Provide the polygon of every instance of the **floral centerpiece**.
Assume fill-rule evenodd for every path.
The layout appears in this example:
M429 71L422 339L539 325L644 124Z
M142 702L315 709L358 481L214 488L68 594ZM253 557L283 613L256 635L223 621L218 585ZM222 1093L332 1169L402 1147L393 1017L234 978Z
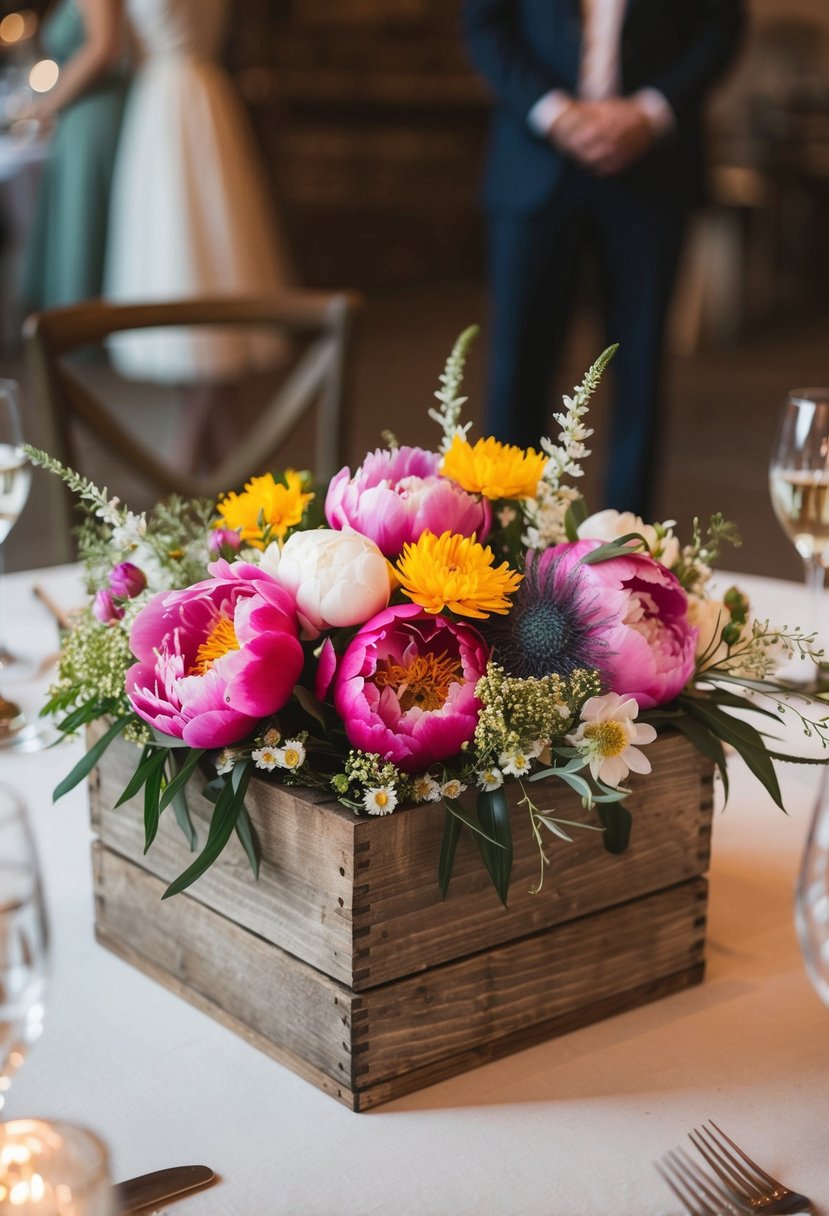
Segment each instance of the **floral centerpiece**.
M460 336L445 367L430 415L441 432L435 451L401 445L391 435L354 470L345 467L324 487L296 470L258 476L214 502L169 501L140 516L40 451L28 449L32 460L62 475L87 510L79 538L91 598L68 634L47 708L65 734L106 718L106 731L56 790L57 797L85 777L118 734L136 742L136 768L121 801L143 792L147 848L170 806L197 857L165 892L177 894L202 874L236 832L256 873L258 847L244 804L251 777L322 789L358 815L387 815L412 802L446 817L437 880L447 891L459 834L470 830L501 901L507 902L512 854L511 820L504 784L517 781L539 853L541 886L551 840L568 840L576 827L536 800L534 782L552 777L581 796L611 852L626 848L632 821L624 804L627 775L651 771L646 749L661 727L679 729L718 768L727 792L726 745L737 750L777 803L782 806L773 760L787 757L768 736L767 724L791 713L825 745L828 724L784 697L773 671L781 652L814 657L812 637L752 620L745 597L734 587L720 599L711 595L711 569L723 544L739 538L720 516L682 543L672 522L653 524L611 510L590 515L575 485L588 455L587 407L614 349L605 351L556 416L558 440L542 438L537 452L469 436L459 387L474 328ZM206 841L198 843L185 800L186 782L205 769L205 793L215 805Z

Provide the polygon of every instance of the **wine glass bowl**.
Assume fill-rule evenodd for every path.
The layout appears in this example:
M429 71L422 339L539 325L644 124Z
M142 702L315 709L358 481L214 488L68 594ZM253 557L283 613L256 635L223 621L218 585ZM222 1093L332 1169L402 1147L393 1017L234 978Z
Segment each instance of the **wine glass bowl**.
M798 390L789 394L772 456L770 471L770 488L772 504L778 520L804 561L818 560L825 567L829 552L829 389Z
M0 583L2 583L4 542L28 500L31 482L31 468L23 444L22 413L19 387L14 380L0 379ZM36 724L28 723L25 714L17 702L9 699L0 691L0 748L13 747L28 750L37 750L43 743L42 733ZM24 675L29 674L29 664L24 662L5 645L0 634L0 676L5 684L5 675L11 668ZM0 627L4 621L0 603Z
M820 625L820 612L826 567L829 562L829 388L817 388L789 392L771 454L769 474L770 497L776 517L802 559L809 596L809 630L818 632Z
M16 445L11 441L11 437L5 438L0 424L0 545L2 545L18 518L28 498L31 480L31 467L22 446L22 439Z
M0 1110L14 1073L23 1061L31 1044L38 1038L42 1030L48 962L48 927L36 849L25 803L21 795L9 785L0 784Z

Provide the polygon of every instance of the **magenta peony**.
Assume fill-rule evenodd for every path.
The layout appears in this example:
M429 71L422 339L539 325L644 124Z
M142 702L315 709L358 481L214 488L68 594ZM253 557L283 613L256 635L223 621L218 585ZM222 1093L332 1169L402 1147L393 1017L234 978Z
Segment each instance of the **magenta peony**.
M536 557L540 582L547 582L547 596L555 603L557 591L576 582L582 623L602 645L597 662L610 690L624 697L633 697L642 709L673 701L694 672L697 630L689 621L687 595L675 576L647 554L634 553L587 565L580 560L602 543L596 539L558 545Z
M439 535L447 531L484 540L490 529L491 511L489 503L463 490L455 483L439 475L440 455L417 448L404 446L393 450L377 450L367 456L353 476L346 466L330 481L325 504L326 517L332 528L340 529L349 526L373 540L388 558L396 557L406 543L415 543L426 529Z
M135 713L163 733L178 738L193 748L218 748L236 743L248 735L261 719L275 713L288 701L304 663L293 599L273 578L249 563L218 561L209 567L212 577L183 590L159 593L139 611L131 628L130 645L138 661L127 671L126 691Z
M474 690L487 665L488 650L479 634L470 625L426 613L413 603L386 608L364 626L348 646L333 674L333 700L352 746L392 761L406 773L418 773L457 753L474 735L480 705ZM331 676L333 658L330 646L322 663ZM318 684L318 691L324 695L326 689Z

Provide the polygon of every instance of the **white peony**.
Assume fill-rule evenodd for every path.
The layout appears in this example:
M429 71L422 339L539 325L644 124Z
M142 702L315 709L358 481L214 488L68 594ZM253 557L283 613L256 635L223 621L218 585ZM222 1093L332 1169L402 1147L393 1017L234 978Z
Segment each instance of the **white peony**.
M661 525L662 534L653 526L645 523L642 519L631 512L619 512L613 509L607 509L588 516L578 528L579 539L596 539L606 542L618 539L630 533L638 533L643 536L651 556L670 570L677 562L680 556L680 546L678 540L671 531L673 521L667 521Z
M261 568L275 577L295 598L298 619L305 639L315 639L323 630L362 624L387 606L391 592L388 563L374 541L351 529L338 530L323 529L293 533L281 548L274 542L262 554Z

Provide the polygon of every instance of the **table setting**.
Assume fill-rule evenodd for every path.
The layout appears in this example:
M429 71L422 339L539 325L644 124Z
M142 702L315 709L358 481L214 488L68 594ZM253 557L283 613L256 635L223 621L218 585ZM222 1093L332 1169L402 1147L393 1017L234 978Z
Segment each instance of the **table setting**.
M69 729L37 715L66 677L67 626L86 610L115 647L115 627L141 619L150 589L120 563L114 565L89 610L89 563L9 574L1 587L6 645L31 660L24 672L2 671L2 689L31 733L0 749L0 778L28 828L49 933L42 987L30 1002L20 1070L5 1068L1 1129L37 1136L41 1152L56 1128L78 1129L104 1144L109 1211L130 1210L111 1182L204 1163L196 1188L156 1202L183 1214L248 1213L650 1213L829 1210L824 1123L829 1065L829 1011L823 1002L826 838L822 763L776 763L773 780L747 726L755 704L736 705L735 725L722 725L727 698L698 713L707 733L675 724L678 751L659 767L657 729L630 724L622 772L595 751L599 708L556 710L567 725L521 767L514 752L484 753L440 772L446 806L420 887L442 888L417 897L413 921L382 885L365 932L380 924L371 954L357 943L353 959L327 959L328 904L291 928L299 903L316 907L302 875L320 864L295 826L274 837L299 860L270 856L270 821L305 817L356 840L354 858L336 851L340 875L393 836L427 809L386 807L383 799L412 798L423 761L395 772L331 763L347 816L326 821L325 798L270 779L303 767L316 742L311 730L273 737L250 723L217 745L236 754L218 766L204 809L191 787L205 739L165 743L163 715L140 743L97 747L116 719L80 715ZM735 585L772 643L801 621L811 629L807 588L789 582L717 570L705 588L709 600L725 606ZM822 760L821 701L800 699L816 673L815 650L794 640L809 677L771 698L770 754ZM515 839L512 873L504 870L498 800L485 797L518 767L517 788L536 762L539 778L567 785L567 812L532 809L529 845ZM669 820L685 771L696 866L687 858L656 886L635 825ZM613 521L615 533L561 542L603 552L592 570L658 547L667 572L673 532ZM314 656L337 684L349 653L325 610L302 600L300 638ZM378 1081L337 1085L318 1002L334 994L348 1049ZM214 563L233 570L233 528L244 531L242 495L228 495L215 525ZM457 346L441 380L436 419L455 444L462 355ZM543 912L544 885L565 897L569 847L574 867L596 834L568 914ZM424 592L410 541L391 596L414 592L400 619L415 619ZM349 541L368 489L364 469L342 484L328 518L351 511ZM254 903L259 894L282 910L289 930L273 937L259 912L237 925L234 900ZM745 643L743 608L729 608L730 635L718 616L714 641L731 652ZM87 484L83 493L107 528L124 527L119 507ZM460 958L433 927L453 907L466 936ZM564 1004L538 989L577 986L579 966L594 997ZM211 846L222 811L243 825L225 854ZM657 723L694 686L683 681L641 717ZM191 820L172 805L184 791L203 845L178 853ZM406 1076L375 1055L386 1034L396 1053L417 1063ZM532 990L533 1015L510 1004L503 976ZM593 938L611 941L611 924L629 925L630 940L594 956ZM362 925L358 886L339 897L352 923ZM132 677L130 705L149 722L145 688ZM590 872L610 884L608 900L591 903ZM660 920L656 910L684 898L692 911ZM576 818L598 806L607 812L592 833ZM424 945L419 967L406 961L406 935ZM456 745L428 763L429 774L455 763ZM696 637L677 628L691 672ZM656 867L677 865L671 832ZM633 824L629 848L623 816L629 778ZM29 1182L18 1210L41 1213ZM486 510L509 527L501 492ZM453 988L469 985L455 1024ZM459 796L478 774L475 808ZM315 694L324 711L328 685L318 675ZM417 1000L419 1026L398 1007ZM133 652L141 659L147 640L134 633ZM429 1038L462 1043L453 1055ZM499 979L484 999L482 974ZM600 840L622 831L616 852ZM634 743L655 760L640 767ZM752 692L767 696L755 669ZM208 971L221 975L221 1002Z

